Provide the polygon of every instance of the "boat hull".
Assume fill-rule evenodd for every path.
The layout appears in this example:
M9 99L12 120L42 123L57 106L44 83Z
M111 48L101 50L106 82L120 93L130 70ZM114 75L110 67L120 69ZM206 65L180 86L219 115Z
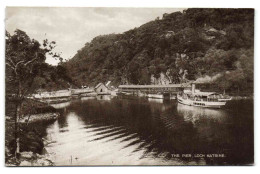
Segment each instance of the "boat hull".
M177 97L178 102L185 105L200 107L209 108L223 108L221 107L225 106L226 102L224 101L211 102L205 101L195 101L188 99L184 99L181 97Z

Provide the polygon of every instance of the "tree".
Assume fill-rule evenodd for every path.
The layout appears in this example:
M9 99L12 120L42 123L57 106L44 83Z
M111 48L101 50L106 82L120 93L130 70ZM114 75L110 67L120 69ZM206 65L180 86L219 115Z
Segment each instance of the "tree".
M19 124L19 120L22 115L21 111L22 104L27 95L34 91L33 87L33 83L36 78L38 74L41 70L42 65L45 64L45 60L47 55L57 58L61 59L60 55L52 51L55 47L56 43L54 41L50 42L46 39L44 40L42 45L37 41L33 39L30 39L28 35L23 31L17 29L12 36L6 30L6 52L5 56L6 62L6 83L7 89L12 89L6 91L13 99L16 105L15 122L15 145L16 143L15 152L15 158L20 153L19 134L20 128Z
M109 78L115 84L123 84L127 83L134 84L143 84L148 82L149 75L159 78L161 73L169 72L170 77L174 83L180 83L180 77L182 77L185 69L188 73L186 77L190 81L205 76L213 76L219 73L223 74L227 71L231 72L237 69L236 64L238 60L241 64L244 76L244 83L228 82L229 75L223 79L221 87L231 92L239 83L241 91L247 90L247 85L252 91L253 81L253 76L248 74L252 74L253 56L248 55L248 51L253 52L254 24L254 9L198 9L194 8L185 10L183 13L179 12L165 15L161 20L149 22L139 27L121 34L99 36L95 38L89 43L84 46L72 59L65 63L65 67L69 69L68 73L73 80L79 82L90 85L94 85ZM245 53L239 51L243 49ZM241 57L242 53L246 56ZM179 73L181 69L183 73Z

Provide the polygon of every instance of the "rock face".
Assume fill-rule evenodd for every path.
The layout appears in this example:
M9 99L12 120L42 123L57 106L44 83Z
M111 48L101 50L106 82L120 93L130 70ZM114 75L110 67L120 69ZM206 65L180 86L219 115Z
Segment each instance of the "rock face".
M32 163L28 161L22 161L19 166L32 166Z
M20 155L19 159L15 159L14 157L10 158L5 164L7 165L5 166L54 166L53 160L51 155L49 154L44 155L40 155L36 153L30 152L21 152Z
M44 144L43 140L39 134L34 130L28 130L24 129L26 130L22 130L22 132L20 132L20 152L29 152L41 154L43 152ZM15 152L15 142L13 139L9 144L9 148L10 154L14 154Z
M54 165L49 155L40 155L36 153L30 152L22 152L20 155L20 161L21 161L19 165L20 166L52 166Z
M16 158L14 157L15 153L16 142L14 138L14 122L13 118L16 110L14 102L7 103L14 107L10 108L6 117L6 124L5 155L5 162L6 166L48 166L53 165L52 161L50 160L48 155L44 147L44 139L43 141L45 127L51 122L55 121L60 115L56 110L56 109L44 103L32 100L25 100L24 102L23 109L26 111L22 113L26 114L20 121L19 141L20 153ZM32 102L35 110L29 112L29 110L32 110ZM29 113L34 113L33 115L28 116ZM45 155L38 155L43 154Z
M13 155L5 155L9 157L6 162L6 166L53 166L54 164L51 158L52 156L48 153L44 147L44 140L36 133L38 132L30 131L23 131L23 133L20 138L20 152L18 160L13 157L11 156ZM6 149L6 154L11 152L7 149ZM42 154L44 155L39 155Z
M158 85L167 85L171 83L171 79L165 74L164 73L160 73L160 77L159 78L155 78L152 74L151 77L151 84Z
M41 154L44 147L44 144L42 139L37 133L33 131L28 131L30 132L26 132L21 136L20 149L22 151L30 151L34 153L38 153Z
M35 114L30 116L26 116L19 120L22 125L22 128L20 134L20 152L24 152L24 151L36 153L41 154L44 147L44 143L42 139L42 134L41 136L35 127L39 127L36 125L39 124L51 122L56 120L60 114L58 113L43 113L39 114ZM14 141L10 142L10 147L14 147L9 150L14 153L15 142ZM29 125L25 125L28 124L29 122Z
M32 159L34 155L33 152L23 152L21 153L20 154L20 159L25 160Z

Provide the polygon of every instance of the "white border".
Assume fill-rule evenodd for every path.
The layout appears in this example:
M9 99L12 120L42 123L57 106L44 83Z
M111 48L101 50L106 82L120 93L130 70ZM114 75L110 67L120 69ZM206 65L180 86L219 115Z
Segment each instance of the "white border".
M244 1L232 0L218 0L214 1L208 0L156 0L148 0L94 0L85 2L82 0L73 0L69 1L61 0L45 0L41 1L25 0L4 0L4 2L1 1L0 23L1 27L0 42L1 57L0 72L1 72L0 79L1 84L0 87L1 94L0 121L0 133L1 137L0 150L0 167L1 173L35 173L35 172L40 173L53 172L58 173L76 173L81 172L106 173L110 172L121 173L131 173L135 172L146 173L161 173L163 172L170 173L174 172L179 173L187 172L194 174L203 172L212 173L255 173L259 168L259 150L256 148L259 147L259 109L258 105L259 103L259 95L258 90L260 86L257 76L260 75L260 66L258 58L259 52L258 45L259 47L259 33L258 35L259 23L258 9L259 3L255 0L248 0ZM4 41L5 31L4 27L5 9L6 6L46 6L57 7L61 6L66 7L83 7L81 6L90 7L161 7L184 8L192 7L237 8L255 8L255 90L255 155L255 167L89 167L85 168L79 167L70 167L26 168L8 168L4 167L4 97L5 93L4 70Z

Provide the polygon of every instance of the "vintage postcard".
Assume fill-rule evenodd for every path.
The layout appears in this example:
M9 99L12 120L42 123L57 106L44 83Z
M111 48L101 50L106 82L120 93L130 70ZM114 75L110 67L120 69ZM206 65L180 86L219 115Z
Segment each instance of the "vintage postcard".
M126 166L130 165L143 166L177 166L181 165L192 166L254 165L254 9L214 8L148 8L62 7L6 7L5 34L5 166L12 166Z

